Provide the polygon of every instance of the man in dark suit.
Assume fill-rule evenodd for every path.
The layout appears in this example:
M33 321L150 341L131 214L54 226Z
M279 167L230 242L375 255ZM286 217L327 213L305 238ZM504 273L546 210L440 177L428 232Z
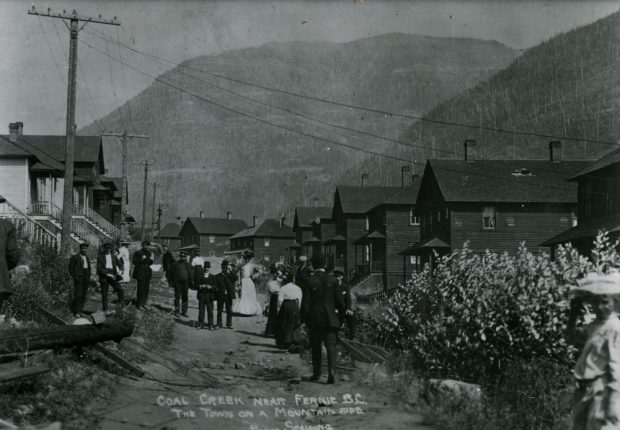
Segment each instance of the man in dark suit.
M180 313L187 318L188 306L188 290L193 287L193 279L194 275L192 267L187 258L187 253L181 250L179 260L174 263L172 267L172 282L174 286L175 295L174 302L175 310L174 312L176 316Z
M100 253L97 259L97 272L99 279L102 297L102 308L105 313L108 309L108 290L110 286L116 292L120 309L122 309L124 305L124 294L119 282L121 278L119 274L120 270L118 257L112 253L113 246L110 242L103 245L104 251Z
M227 315L226 320L226 328L232 329L232 303L235 296L235 287L237 276L233 271L227 260L223 260L221 264L221 272L217 275L215 280L218 292L217 301L217 327L222 328L222 315L223 309L225 306Z
M344 307L345 311L340 323L346 325L348 339L353 339L355 332L355 320L353 308L354 304L351 294L351 289L350 285L344 282L344 273L338 270L334 270L333 274L338 284L339 290L342 295L344 302Z
M12 289L10 285L10 278L9 271L16 267L20 258L19 250L17 245L16 232L13 223L7 220L0 220L0 313L2 310L3 303L9 298L12 293ZM0 204L7 200L0 197Z
M214 303L217 299L217 292L216 277L210 273L211 265L209 261L205 261L199 277L195 282L195 285L198 285L197 296L199 302L198 305L198 328L201 329L205 328L204 323L205 306L207 311L207 329L212 330L214 329L214 320L213 316L214 310Z
M147 302L149 293L150 283L152 275L151 264L153 264L153 260L150 250L149 252L150 241L142 241L142 249L135 252L132 259L133 271L133 278L137 280L136 303L136 307L139 309L147 309Z
M322 343L327 348L328 374L327 384L335 384L336 352L336 347L338 340L338 331L341 325L341 317L344 313L344 302L343 297L339 290L336 279L325 272L325 258L320 252L312 255L312 264L315 269L314 273L308 280L308 291L301 302L308 301L308 313L306 317L306 323L309 329L309 335L312 354L313 373L309 380L318 381L321 373Z
M295 276L295 283L301 288L302 292L302 297L306 297L308 293L308 280L312 274L313 270L308 261L307 256L299 256L299 264ZM306 321L306 319L308 312L308 307L306 301L302 300L300 311L300 315L302 323Z
M169 287L173 287L172 282L171 272L172 266L175 262L174 256L169 249L168 245L164 244L162 247L163 251L162 262L164 274L167 281L169 285Z
M91 262L87 255L88 243L81 243L79 246L79 253L75 254L70 258L69 265L69 271L74 283L73 296L70 305L71 311L74 315L75 319L81 317L86 299L89 283L91 276Z

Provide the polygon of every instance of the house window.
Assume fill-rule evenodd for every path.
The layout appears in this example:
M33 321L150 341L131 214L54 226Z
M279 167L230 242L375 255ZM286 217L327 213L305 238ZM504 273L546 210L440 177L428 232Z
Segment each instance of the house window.
M364 260L365 262L369 262L370 260L370 247L369 245L365 245L364 248Z
M214 242L215 244L215 237L214 235L210 235L209 238L209 243L213 244Z
M369 217L368 214L365 218L365 227L368 232L370 228L370 226Z
M510 227L514 227L515 225L515 218L513 217L507 217L506 220L506 225Z
M488 230L494 230L496 223L496 211L494 206L488 206L484 207L482 215L482 225L483 229Z
M420 217L416 215L414 208L412 207L409 212L409 220L410 225L419 225L420 223Z
M264 245L265 247L269 247L270 245L270 239L268 238L264 238Z
M448 220L449 218L449 208L446 208L445 211L445 219Z
M441 221L441 212L439 209L436 214L436 221L439 222Z

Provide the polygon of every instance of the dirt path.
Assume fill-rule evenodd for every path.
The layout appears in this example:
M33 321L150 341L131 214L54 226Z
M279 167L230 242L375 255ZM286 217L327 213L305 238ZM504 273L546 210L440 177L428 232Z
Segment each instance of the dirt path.
M274 341L261 336L267 318L258 317L237 317L233 319L234 331L224 329L215 331L195 330L187 318L177 319L174 344L171 349L162 352L189 367L217 377L221 384L219 388L203 388L156 363L147 363L143 366L148 373L145 379L120 378L116 399L104 405L96 405L96 412L101 418L101 430L147 429L246 429L250 430L319 429L393 429L423 430L429 428L420 424L422 417L394 404L373 384L363 384L361 372L351 372L335 385L327 385L324 378L320 383L300 382L298 378L311 372L309 366L299 355L283 352L274 347ZM192 294L189 313L192 322L197 317L196 299ZM166 315L162 310L150 310L159 313ZM169 301L163 305L170 307Z

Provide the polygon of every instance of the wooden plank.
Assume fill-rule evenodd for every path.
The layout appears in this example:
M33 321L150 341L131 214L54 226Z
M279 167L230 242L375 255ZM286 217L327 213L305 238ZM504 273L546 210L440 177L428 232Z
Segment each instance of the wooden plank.
M13 369L9 369L0 371L0 383L11 381L22 378L27 377L34 376L49 372L51 369L47 366L34 366L25 368L17 367Z
M206 375L180 363L175 360L156 351L152 350L130 338L125 338L120 344L120 346L134 353L142 356L167 368L175 373L187 378L187 379L198 382L206 387L216 387L220 385L218 379L212 376Z
M108 349L103 344L96 344L92 346L93 350L103 355L122 367L134 375L140 377L144 376L145 372L142 368L133 364L120 355ZM40 307L37 309L51 321L60 325L67 325L67 323L61 318L44 308Z

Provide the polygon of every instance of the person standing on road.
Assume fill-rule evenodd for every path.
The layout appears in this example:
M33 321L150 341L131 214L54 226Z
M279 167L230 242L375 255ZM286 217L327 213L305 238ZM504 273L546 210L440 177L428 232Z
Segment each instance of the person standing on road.
M129 251L127 247L130 243L126 241L121 241L120 243L121 245L118 253L119 259L122 263L122 281L120 282L127 283L130 281L130 269L131 265L130 264Z
M281 286L281 280L282 272L274 265L270 268L271 278L267 283L268 292L270 297L268 307L268 318L264 335L266 337L271 337L276 335L278 322L277 323L278 315L278 296Z
M344 312L341 323L345 325L347 330L347 339L353 339L355 334L355 318L354 311L355 301L352 297L350 284L344 283L344 273L338 270L334 270L333 274L337 282L341 294L342 294L344 302Z
M188 316L188 291L193 285L194 272L187 258L187 255L185 251L180 251L180 255L179 259L172 267L172 281L175 293L174 302L175 309L174 314L178 316L180 314L186 317Z
M308 314L306 318L306 323L309 328L309 335L312 352L312 361L313 371L312 376L307 379L311 381L318 381L321 374L322 345L324 344L327 350L328 372L327 384L335 384L336 354L336 348L338 340L338 331L340 327L340 317L344 312L344 301L337 284L336 279L326 273L324 256L320 252L312 255L312 264L316 271L308 280L308 293L302 297L307 303Z
M70 306L72 312L75 318L80 318L83 312L83 308L85 303L91 276L91 262L87 255L87 251L89 244L84 242L79 245L79 253L75 254L70 258L69 265L69 271L72 278L74 286L73 290L73 294Z
M132 264L134 267L133 274L133 278L137 280L136 297L136 307L139 309L148 309L147 304L152 274L152 270L150 266L153 264L153 260L151 252L149 250L150 242L146 240L142 242L142 249L135 252L132 259Z
M294 343L294 331L301 325L300 314L300 308L302 301L302 290L294 282L294 272L291 267L283 266L280 270L281 281L283 285L279 291L277 300L278 316L278 326L276 340L276 345L280 348L287 348Z
M168 245L164 244L162 247L163 253L162 260L162 264L165 278L167 281L169 287L173 288L172 281L171 272L172 266L175 262L174 255L169 249Z
M198 285L197 295L198 301L198 329L204 329L205 307L207 311L207 324L206 328L209 330L214 330L214 302L217 296L217 288L215 280L215 276L211 275L210 271L211 265L209 261L205 261L199 279L195 280L195 285Z
M296 284L301 288L303 296L307 296L309 291L308 280L312 274L313 270L310 264L309 264L307 256L303 255L298 258L298 267L295 276ZM304 301L301 306L300 313L302 323L305 323L307 314L308 314L307 301Z
M124 305L124 294L119 282L119 262L117 257L112 252L113 246L110 242L103 245L104 251L100 253L97 259L97 273L99 277L102 299L102 308L105 313L108 309L108 288L111 286L116 293L118 300L118 305L121 310Z
M221 264L221 272L216 276L217 296L217 327L222 328L222 313L225 306L226 310L227 316L226 319L226 328L232 329L232 304L235 297L235 287L237 276L232 270L229 264L228 260L223 260Z

